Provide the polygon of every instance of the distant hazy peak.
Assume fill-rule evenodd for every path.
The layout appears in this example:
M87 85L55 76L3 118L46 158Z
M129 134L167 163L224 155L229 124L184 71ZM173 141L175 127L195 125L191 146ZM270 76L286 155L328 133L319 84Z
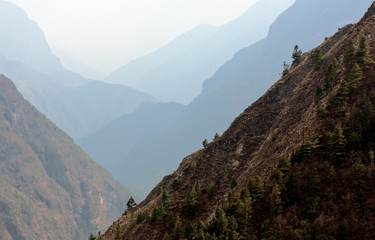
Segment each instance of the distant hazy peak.
M44 34L37 24L37 23L29 19L25 11L19 7L6 1L0 0L0 51L7 59L21 62L30 66L36 70L46 74L54 73L63 69L59 59L52 53Z

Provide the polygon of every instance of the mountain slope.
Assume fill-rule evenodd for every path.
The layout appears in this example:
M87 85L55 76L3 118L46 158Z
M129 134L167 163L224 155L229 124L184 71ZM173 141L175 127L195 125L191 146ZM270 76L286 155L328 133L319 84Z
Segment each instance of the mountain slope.
M18 93L13 83L1 74L0 79L0 198L0 227L1 239L13 240L32 239L84 239L92 232L96 232L105 228L123 211L124 205L130 195L119 183L115 182L105 170L95 163L78 147L74 143L72 139L41 114Z
M238 52L231 60L221 67L215 75L205 83L203 93L186 107L181 119L164 132L149 136L145 139L141 139L130 154L119 168L124 168L134 159L143 164L155 164L157 171L166 174L174 170L182 158L201 147L201 143L205 138L212 139L216 132L221 133L228 127L233 119L245 108L259 97L278 78L281 71L283 61L290 59L294 45L298 44L302 49L306 50L321 43L327 35L328 37L345 24L357 22L364 12L372 2L371 0L351 1L347 0L343 1L339 0L319 1L299 0L279 17L271 27L267 38ZM142 172L146 178L133 179L140 184L149 185L147 177L152 172L147 169L137 169L136 166L131 166L130 172ZM297 17L302 15L302 20L296 22ZM126 181L126 176L119 180ZM326 9L323 16L322 9Z
M52 47L54 53L59 57L64 68L77 73L87 78L96 80L100 80L106 77L105 76L105 75L96 71L88 66L84 63L76 56L68 51L56 46L51 46L51 49Z
M328 239L374 239L374 199L375 177L373 140L375 117L374 79L375 69L374 61L370 59L375 57L375 43L372 37L375 33L375 2L358 24L344 28L315 49L303 55L300 63L295 63L287 74L278 81L259 99L236 118L220 138L184 159L174 174L165 177L136 209L114 223L100 239L117 239L122 237L128 239L230 239Z
M76 79L83 79L78 75L67 71L61 72L57 72L55 76L41 74L23 63L10 61L0 56L0 72L10 77L27 100L35 106L43 113L71 136L75 138L81 137L94 131L104 126L113 120L125 114L130 113L137 109L140 104L147 102L155 102L157 100L151 96L139 92L135 90L121 85L109 84L88 80L88 83L82 85L77 87L64 87L59 83L71 81L74 85Z
M151 54L132 62L116 71L108 77L106 81L121 83L135 88L141 91L148 93L165 101L175 101L187 104L201 92L201 88L203 81L210 77L219 67L232 57L235 52L265 37L268 31L269 26L277 17L282 12L292 4L295 0L285 0L276 2L271 0L260 0L248 9L242 16L235 20L216 29L209 28L208 26L200 26L187 33L164 47ZM170 55L170 48L176 48L176 44L178 50ZM181 39L188 39L190 43L189 46Z
M184 106L177 103L157 103L149 106L142 106L133 113L124 115L108 124L104 127L93 133L78 140L77 142L92 159L104 167L113 174L118 174L113 176L120 179L123 174L122 170L116 169L123 159L123 156L128 155L131 150L139 139L143 136L164 130L179 118ZM135 188L136 183L130 180L126 184L125 186ZM138 166L142 168L148 168L148 166ZM138 165L141 163L135 163Z
M52 53L46 41L44 34L35 22L29 20L25 12L21 8L2 0L0 2L0 35L2 36L0 40L0 53L10 60L23 62L26 64L43 73L51 73L63 70L60 60Z

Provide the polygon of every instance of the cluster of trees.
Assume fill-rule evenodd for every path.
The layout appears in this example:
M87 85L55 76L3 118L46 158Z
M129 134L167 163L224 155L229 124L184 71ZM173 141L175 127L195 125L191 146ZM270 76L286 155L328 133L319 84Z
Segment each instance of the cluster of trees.
M208 143L209 143L207 139L203 139L205 140L202 142L203 147L207 147ZM215 140L219 139L220 135L217 133L216 133L213 139L213 141L217 141Z
M297 45L295 45L292 55L292 66L301 62L302 58L302 50L298 48L300 47ZM288 64L284 61L283 64L283 70L281 74L280 75L284 76L288 74L289 72L290 65Z
M238 194L231 194L227 202L218 210L214 219L206 226L200 222L196 228L196 239L208 240L217 239L358 239L366 236L368 240L373 234L371 228L375 223L371 220L374 216L371 205L367 200L375 197L373 190L375 186L375 129L375 78L375 70L370 56L366 37L361 37L358 49L351 40L346 50L343 63L345 70L341 77L337 75L338 62L335 58L329 63L326 73L326 83L325 90L332 89L332 84L337 84L338 80L342 77L343 81L338 92L331 96L329 102L336 94L335 100L341 104L330 105L322 119L319 133L306 132L302 145L288 158L283 157L270 179L264 181L259 178L251 179L247 187ZM320 70L325 63L321 52L318 48L312 53L314 68ZM321 97L323 88L316 95ZM343 114L336 114L339 110Z

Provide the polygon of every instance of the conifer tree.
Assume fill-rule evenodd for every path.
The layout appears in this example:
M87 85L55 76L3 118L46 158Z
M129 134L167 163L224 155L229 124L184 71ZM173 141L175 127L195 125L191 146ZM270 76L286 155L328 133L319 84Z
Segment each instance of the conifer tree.
M89 240L96 240L97 239L92 233L89 238Z
M316 167L315 167L313 168L312 168L310 173L308 177L307 185L307 189L308 193L310 196L314 196L318 194L320 192L321 186L320 177L319 175Z
M181 222L179 216L177 216L173 231L173 238L171 239L176 240L178 240L180 237L182 229Z
M347 73L350 72L351 69L354 63L355 57L355 49L353 40L350 40L346 49L344 56L344 64Z
M302 176L301 169L297 163L293 165L288 174L287 180L285 184L286 190L287 195L286 195L290 202L291 203L297 202L301 197L302 187Z
M333 131L330 135L329 142L328 142L330 149L330 154L332 159L337 162L340 163L343 158L347 155L346 150L346 139L343 133L343 128L342 128L340 123L335 126L335 127Z
M208 144L208 143L207 139L203 139L205 140L202 142L203 147L205 148Z
M193 187L191 191L187 193L185 200L185 204L182 208L182 214L187 217L191 217L195 215L195 211L198 197L200 191L200 187L199 182L196 182Z
M374 62L370 57L369 53L369 49L367 37L363 35L360 40L359 47L359 48L356 53L356 61L360 66L365 67L369 64Z
M275 184L273 188L272 187L271 198L271 214L276 215L280 213L282 209L282 201L280 195L281 195L280 188L278 184Z
M323 56L322 52L320 48L315 49L312 53L313 63L313 64L315 68L315 70L319 70L322 66L324 62L323 57Z
M218 133L216 133L213 139L213 141L217 140L220 136Z
M337 71L338 63L335 57L328 67L326 74L326 79L325 90L331 88L331 85L334 80L336 76Z
M134 199L132 198L134 197L130 197L130 198L127 203L127 209L130 211L137 205Z
M193 235L194 230L192 225L190 221L188 221L185 226L184 229L184 237L187 239L191 239Z
M283 70L281 74L280 75L284 76L288 74L289 72L290 65L288 64L284 61L283 64Z
M255 200L261 196L263 195L264 189L264 184L262 179L258 176L255 178L250 179L250 181L248 187L250 194L251 198Z
M336 169L335 170L334 166L331 166L328 173L327 177L330 182L331 182L335 181L337 176Z
M352 89L358 88L357 87L359 82L364 78L363 75L362 69L360 67L357 63L354 63L351 69L345 78L346 82L346 87L349 93Z
M300 63L302 59L302 52L299 48L298 45L295 45L294 50L292 55L292 59L293 59L292 65Z
M200 184L198 180L194 185L194 189L198 196L200 193L201 189L200 188Z

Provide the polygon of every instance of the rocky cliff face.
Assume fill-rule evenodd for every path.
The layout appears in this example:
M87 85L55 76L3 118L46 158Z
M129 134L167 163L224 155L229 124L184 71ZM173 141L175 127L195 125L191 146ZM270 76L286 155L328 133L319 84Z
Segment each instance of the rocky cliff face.
M374 185L372 170L363 175L366 163L372 169L370 162L373 158L372 141L366 134L371 136L373 127L371 114L362 114L362 105L373 106L373 76L375 67L370 60L358 60L361 52L366 52L365 40L369 42L370 55L374 58L375 13L375 3L358 24L345 27L314 50L303 54L301 62L293 64L289 72L276 83L258 100L237 117L221 137L200 150L185 158L174 173L164 178L138 207L112 225L100 239L171 239L191 239L193 234L198 239L226 239L220 236L213 237L215 230L221 228L223 234L231 227L247 239L267 238L272 236L271 229L281 239L297 239L308 231L306 226L313 226L309 237L330 225L334 231L326 231L331 237L351 239L361 236L365 239L373 239L371 219L375 216L368 209L373 209L371 189ZM319 216L307 214L305 223L302 214L297 214L304 205L291 197L292 187L285 183L281 174L276 174L278 170L287 176L286 182L292 182L292 170L286 172L278 167L281 158L286 158L288 169L297 169L299 164L303 172L313 172L313 177L301 176L307 181L318 182L333 189L334 196L330 201L335 210L330 215L322 209ZM239 195L243 198L248 198L249 192L254 200L261 199L258 203L248 200L241 202L243 210L248 202L252 206L254 211L252 218L246 215L245 222L239 222L237 216L248 212L237 213L238 207L234 208L233 195ZM354 187L350 184L345 189L341 184L351 178L352 174L368 188ZM263 182L265 190L254 197L254 181ZM260 211L269 207L261 202L278 203L282 210ZM313 191L324 203L329 202L325 193ZM350 40L354 41L355 57L350 52ZM251 226L253 231L250 235L248 231L237 226ZM296 198L307 197L304 187ZM356 211L361 212L361 220L353 220ZM349 197L358 195L363 190L364 199ZM261 180L248 181L260 175ZM227 239L239 239L234 237L240 235L231 235ZM312 209L313 204L303 203ZM355 229L355 221L358 221L359 227ZM330 174L336 177L326 180ZM182 229L180 221L186 226ZM319 235L323 240L326 235ZM262 219L258 224L254 221ZM317 174L323 179L316 178ZM249 225L247 221L255 223Z
M25 100L10 80L1 75L0 80L0 231L1 239L7 240L42 239L84 239L88 237L90 232L102 231L112 223L122 212L126 201L131 195L121 185L114 181L106 171L91 160L80 148L76 146L71 138L57 127Z

